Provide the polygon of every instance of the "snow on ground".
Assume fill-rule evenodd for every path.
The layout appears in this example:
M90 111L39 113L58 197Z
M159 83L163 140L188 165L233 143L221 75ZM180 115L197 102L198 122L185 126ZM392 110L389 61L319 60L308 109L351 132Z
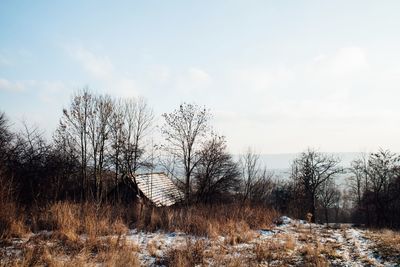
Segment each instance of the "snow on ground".
M277 225L268 229L261 229L238 241L227 236L220 236L212 238L198 237L179 232L168 233L162 232L146 232L131 230L126 236L126 241L136 245L140 262L144 266L158 266L163 264L163 260L171 249L184 250L192 243L200 240L203 247L204 264L214 266L227 265L225 260L236 259L243 266L270 266L326 266L399 266L398 263L385 261L374 248L374 241L368 238L368 230L354 228L349 225L338 225L334 227L315 224L309 224L300 220L294 220L288 217L281 217ZM0 255L7 257L18 257L19 253L18 249L25 243L29 244L28 240L36 235L21 239L14 239L6 246L0 247ZM50 235L47 232L40 235Z

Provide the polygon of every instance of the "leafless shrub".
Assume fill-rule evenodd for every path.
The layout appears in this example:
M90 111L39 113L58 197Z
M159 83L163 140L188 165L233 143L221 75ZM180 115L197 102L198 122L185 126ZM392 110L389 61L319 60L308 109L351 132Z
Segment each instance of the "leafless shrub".
M204 258L204 251L206 247L206 244L204 240L198 240L194 241L190 239L188 239L184 248L178 249L180 248L174 248L168 251L164 260L167 266L176 267L197 266L195 265L203 264Z

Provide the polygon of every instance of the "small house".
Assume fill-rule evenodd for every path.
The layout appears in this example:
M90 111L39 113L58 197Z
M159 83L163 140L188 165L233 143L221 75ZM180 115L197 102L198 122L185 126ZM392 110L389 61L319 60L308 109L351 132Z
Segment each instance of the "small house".
M183 200L184 196L183 192L178 188L175 185L165 173L159 172L157 173L150 173L136 174L132 177L125 177L123 184L122 182L116 187L111 191L108 197L112 199L111 196L112 195L118 194L119 198L128 201L133 201L137 197L143 197L146 201L152 204L157 207L170 206Z

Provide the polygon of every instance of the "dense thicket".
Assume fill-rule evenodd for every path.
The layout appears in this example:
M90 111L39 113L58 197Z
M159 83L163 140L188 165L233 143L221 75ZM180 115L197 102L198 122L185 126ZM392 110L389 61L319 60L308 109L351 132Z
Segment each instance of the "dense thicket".
M371 153L353 161L351 171L350 183L353 200L355 204L354 208L353 219L357 222L379 227L393 227L400 228L400 156L387 150L381 150L376 153Z
M86 89L74 94L68 107L62 111L59 126L50 141L46 140L40 129L24 124L20 131L13 131L5 113L0 113L0 201L3 209L10 203L16 203L24 207L38 207L61 200L102 203L119 200L119 187L132 178L135 187L134 173L164 170L185 193L186 204L199 203L210 205L221 202L271 207L280 212L303 219L310 212L314 222L354 222L371 226L400 228L400 156L384 149L352 161L351 168L345 169L340 166L340 160L328 154L309 149L299 155L293 162L289 179L280 180L275 177L274 173L266 169L258 154L249 149L236 160L228 151L226 139L212 131L210 110L196 105L183 103L176 110L163 115L164 122L161 128L161 139L154 143L154 134L158 129L154 124L153 111L142 98L116 99L109 96L95 94ZM348 177L346 185L338 184L339 175Z

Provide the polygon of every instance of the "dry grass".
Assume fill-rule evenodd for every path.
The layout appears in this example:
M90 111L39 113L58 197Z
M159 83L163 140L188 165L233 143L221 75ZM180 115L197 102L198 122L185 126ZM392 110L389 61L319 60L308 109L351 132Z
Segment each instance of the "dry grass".
M96 242L92 241L91 242L77 241L74 243L69 240L62 240L57 236L53 235L49 236L40 235L30 240L24 246L20 247L22 253L0 260L0 266L52 266L56 267L61 266L95 266L99 265L110 266L140 266L138 255L138 246L126 242L122 239L114 239L110 238L104 239L97 239Z
M281 260L285 258L284 249L282 245L276 242L270 241L266 241L268 242L261 243L257 243L254 247L253 252L255 256L255 260L259 263L265 263L269 266L271 262L277 260Z
M144 215L142 219L138 221L137 225L140 230L141 228L152 231L162 229L168 231L180 231L198 236L216 237L218 235L232 234L232 228L241 229L240 232L244 232L247 229L258 229L270 227L274 218L279 215L276 211L262 207L242 206L238 204L223 204L211 206L197 205L188 207L183 207L156 209L148 209L143 212L148 215Z
M30 231L37 232L41 230L58 231L73 241L81 234L85 234L91 239L110 234L125 234L130 227L148 231L164 230L169 232L180 231L198 236L216 237L220 235L226 235L236 239L240 236L246 240L252 237L251 229L267 228L271 226L273 218L278 216L277 212L263 207L242 206L238 204L229 204L209 206L201 205L196 205L188 207L160 208L145 206L140 214L134 207L114 206L105 204L101 206L89 203L81 204L66 202L59 202L27 211L20 210L12 203L0 203L0 237L11 236L20 237ZM243 242L239 240L233 240L234 243ZM29 224L24 223L29 220Z
M257 235L255 231L250 229L247 223L242 221L238 223L232 220L229 220L222 229L222 227L221 226L220 234L221 234L226 237L225 238L225 243L231 245L235 245L241 243L246 243L254 239Z
M321 244L317 242L317 244L310 244L312 243L307 244L301 248L300 253L302 254L304 261L304 265L306 266L325 267L329 266L329 262L326 260L322 253L322 248Z
M375 243L374 249L377 254L385 260L389 260L395 262L400 265L400 232L384 229L385 230L369 231L367 232L367 236L372 239Z
M0 240L4 239L8 239L14 237L21 237L25 235L30 232L28 228L24 223L21 213L14 202L0 202Z
M278 215L275 211L260 207L241 206L236 204L208 206L200 205L187 207L159 208L145 206L140 212L135 208L119 206L113 206L105 204L101 206L89 203L81 204L66 202L59 202L25 211L11 202L7 203L2 202L0 212L0 245L5 246L15 237L25 237L24 246L16 248L21 252L20 258L7 256L4 260L0 260L0 265L18 266L94 266L99 263L109 266L116 266L121 262L122 266L138 266L137 249L126 243L124 238L130 228L149 231L164 230L169 232L180 231L191 235L208 237L214 239L220 236L225 236L225 245L235 245L241 243L248 243L256 237L257 233L255 229L271 227L273 218ZM157 242L150 243L146 246L150 255L173 266L187 266L204 263L206 243L201 240L188 240L186 248L169 250L163 259L160 246ZM246 266L249 262L243 263L243 259L228 257L223 260L225 266ZM31 232L37 233L31 237L27 234Z
M182 248L174 248L168 251L165 256L162 263L166 265L172 267L179 267L194 266L204 264L206 244L204 240L198 240L194 241L190 239L186 240L186 246Z
M284 239L283 237L284 243L284 249L287 250L294 250L296 246L296 242L295 238L291 235L285 235Z
M28 212L19 209L12 203L8 204L0 203L0 220L1 242L4 246L10 238L21 237L29 238L27 234L31 230L35 231L46 230L51 232L40 232L33 236L22 246L17 248L21 253L18 258L15 254L0 261L0 265L11 266L95 266L97 262L105 263L109 266L114 266L119 262L130 262L129 266L139 266L136 254L129 251L133 248L129 245L123 244L124 236L128 231L128 227L123 220L120 212L107 205L101 207L91 204L78 204L66 202L58 202L39 209L32 209ZM103 239L103 236L116 235L115 241ZM86 238L82 239L81 234L85 234Z
M159 257L158 252L161 248L159 244L158 245L158 240L153 240L155 239L151 240L150 240L147 245L147 249L150 256L155 257Z

